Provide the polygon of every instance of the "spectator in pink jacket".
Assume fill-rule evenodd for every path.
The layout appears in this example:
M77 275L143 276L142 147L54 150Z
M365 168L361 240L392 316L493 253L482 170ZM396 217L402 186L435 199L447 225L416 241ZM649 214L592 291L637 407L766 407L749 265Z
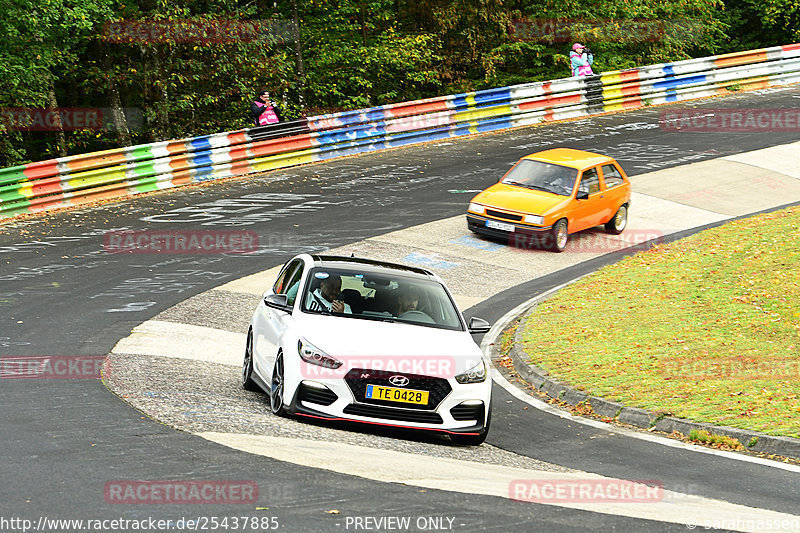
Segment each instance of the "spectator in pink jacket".
M263 90L255 101L251 104L251 113L254 119L256 126L262 126L277 123L281 121L281 117L275 104L271 101L269 91Z
M580 43L575 43L570 54L570 59L572 72L572 76L585 76L594 75L591 65L593 64L593 56L590 50Z

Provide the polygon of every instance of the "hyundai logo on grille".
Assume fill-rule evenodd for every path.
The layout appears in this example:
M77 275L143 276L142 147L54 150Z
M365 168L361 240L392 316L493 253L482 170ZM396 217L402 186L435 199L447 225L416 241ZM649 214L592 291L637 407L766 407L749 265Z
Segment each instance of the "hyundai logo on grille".
M409 379L407 377L400 375L394 375L389 378L389 382L393 385L400 387L407 385L409 383Z

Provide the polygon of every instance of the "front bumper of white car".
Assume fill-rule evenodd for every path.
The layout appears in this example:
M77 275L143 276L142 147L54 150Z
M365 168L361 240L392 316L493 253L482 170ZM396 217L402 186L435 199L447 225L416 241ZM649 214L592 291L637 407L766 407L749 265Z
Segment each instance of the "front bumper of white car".
M491 384L489 379L481 383L460 384L453 378L432 377L407 374L409 381L403 388L428 392L429 399L426 405L417 405L366 398L367 385L393 387L388 378L397 376L397 372L375 371L353 368L342 379L302 380L296 390L289 407L289 411L301 416L331 420L345 421L466 435L479 434L485 427L490 404Z

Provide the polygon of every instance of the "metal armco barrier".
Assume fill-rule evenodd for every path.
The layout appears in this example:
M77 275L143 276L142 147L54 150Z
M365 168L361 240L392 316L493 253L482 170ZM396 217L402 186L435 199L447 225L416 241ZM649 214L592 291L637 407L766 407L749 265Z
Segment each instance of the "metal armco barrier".
M558 79L319 116L261 127L72 156L0 169L0 218L78 205L101 199L122 197L210 180L243 175L333 158L340 156L484 132L722 94L734 89L757 89L800 82L800 44L788 45L604 73L592 77Z

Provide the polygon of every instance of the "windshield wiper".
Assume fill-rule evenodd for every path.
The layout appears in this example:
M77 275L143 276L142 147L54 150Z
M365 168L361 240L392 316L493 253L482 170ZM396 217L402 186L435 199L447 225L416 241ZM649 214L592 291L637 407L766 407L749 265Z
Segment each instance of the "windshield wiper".
M525 188L536 190L540 190L546 192L552 192L552 191L543 187L535 185L523 183L515 181L505 181L502 183L509 184L519 186Z
M527 185L526 184L527 188L544 191L545 192L554 192L547 188L535 185Z

